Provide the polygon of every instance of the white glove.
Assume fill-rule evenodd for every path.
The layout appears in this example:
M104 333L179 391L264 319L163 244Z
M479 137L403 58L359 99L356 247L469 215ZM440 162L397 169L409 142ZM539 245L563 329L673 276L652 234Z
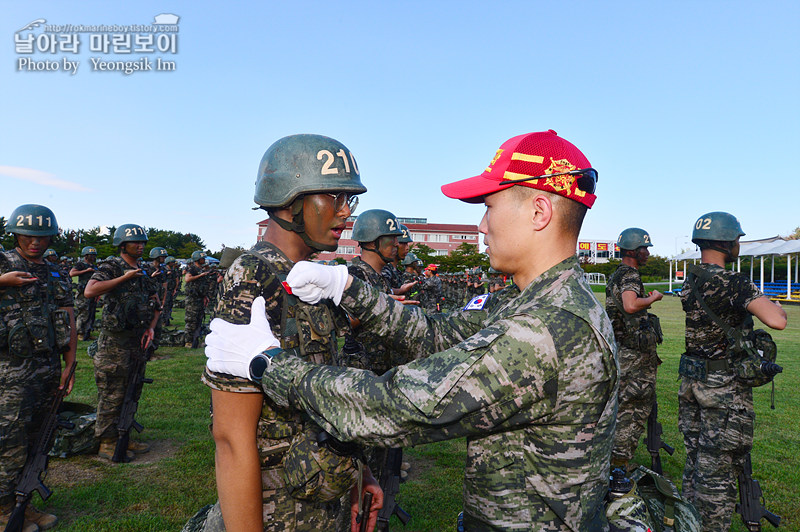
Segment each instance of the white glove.
M265 310L265 299L260 295L253 302L251 309L251 322L246 325L238 325L230 323L218 318L213 319L210 324L211 333L205 339L206 344L205 353L207 357L207 367L210 371L228 374L248 379L250 375L249 368L251 360L257 355L270 348L279 347L280 343L272 333Z
M294 265L287 277L287 282L290 286L293 294L303 301L312 304L316 304L322 299L331 299L338 307L349 275L346 265L327 266L305 261L300 261Z

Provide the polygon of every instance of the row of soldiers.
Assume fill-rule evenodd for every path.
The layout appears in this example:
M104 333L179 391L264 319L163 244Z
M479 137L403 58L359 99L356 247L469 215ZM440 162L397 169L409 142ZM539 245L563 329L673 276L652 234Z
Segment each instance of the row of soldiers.
M123 430L122 413L123 403L138 403L144 382L144 366L156 348L162 324L168 324L182 278L187 286L187 318L197 317L197 322L187 321L187 328L201 326L203 309L214 296L220 276L213 270L203 271L205 254L199 251L194 253L186 273L182 274L177 261L162 247L151 248L149 263L142 260L148 238L144 228L135 224L122 224L112 237L119 254L98 262L96 248L88 245L81 250L80 260L71 266L48 247L59 230L55 214L44 205L26 204L14 209L4 229L14 235L14 249L0 249L0 380L3 399L0 403L0 525L3 529L14 514L14 530L30 532L52 528L57 522L56 516L39 510L29 503L31 493L19 492L20 481L29 477L35 454L53 442L36 442L47 435L41 428L57 389L62 397L72 390L78 337L90 341L92 329L99 329L99 335L89 348L97 389L97 412L94 427L98 457L114 462L126 462L149 450L149 444L130 439L130 424ZM99 326L94 325L97 305L102 305L103 311ZM46 470L34 471L34 481L44 477ZM72 276L78 279L77 288L72 284Z
M701 249L701 264L691 266L680 294L686 316L685 353L681 355L678 428L683 435L687 455L682 478L683 496L698 509L703 531L729 530L737 501L737 478L741 498L739 509L749 530L760 530L761 515L772 516L761 509L760 493L748 488L752 486L750 456L753 440L754 418L752 387L768 383L781 368L774 363L775 343L757 344L753 326L753 315L771 328L782 329L786 326L786 314L778 303L771 302L746 275L725 268L738 257L740 236L745 236L739 221L728 212L713 212L702 215L695 223L691 240ZM660 439L660 425L657 419L656 386L657 369L661 361L657 354L657 345L662 343L663 335L658 317L648 310L664 297L658 290L646 291L639 270L647 263L652 242L648 231L633 226L622 231L617 241L623 261L607 282L605 307L614 329L620 373L617 420L611 456L612 467L628 470L635 451L648 423L648 449L653 456L654 467L660 469L659 448L664 444L652 441L654 435Z

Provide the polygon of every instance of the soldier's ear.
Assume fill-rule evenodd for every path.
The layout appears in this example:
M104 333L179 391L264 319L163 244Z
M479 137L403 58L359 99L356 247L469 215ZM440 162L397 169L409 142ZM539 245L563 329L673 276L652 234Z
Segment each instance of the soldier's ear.
M548 227L553 220L553 201L549 194L545 193L541 193L530 196L524 203L523 206L526 219L530 220L535 231L540 231Z

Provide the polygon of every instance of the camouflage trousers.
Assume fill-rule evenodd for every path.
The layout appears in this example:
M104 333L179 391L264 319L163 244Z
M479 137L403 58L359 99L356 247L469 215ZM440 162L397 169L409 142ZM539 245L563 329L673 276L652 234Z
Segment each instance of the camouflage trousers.
M201 328L204 315L204 297L192 297L190 296L186 298L185 313L185 338L187 343L192 342L195 334Z
M336 531L340 527L336 524L340 508L347 498L349 507L349 494L345 495L341 501L323 504L300 500L291 497L283 484L282 467L262 471L262 483L265 487L262 492L263 502L263 532L301 532ZM222 532L226 530L223 520L219 500L213 506L202 508L183 528L182 532ZM270 489L266 486L280 486Z
M656 381L657 367L660 362L655 351L645 352L619 346L618 357L620 368L620 380L618 396L618 408L616 428L612 453L612 460L627 461L632 460L640 439L644 431L646 421L652 409L656 394Z
M16 480L26 462L29 446L33 444L33 440L51 406L54 393L58 386L61 372L59 357L55 352L50 357L20 358L11 356L5 349L0 352L0 504L7 504L13 500Z
M103 331L97 340L98 346L97 351L93 359L96 383L98 392L97 419L95 427L95 434L97 438L117 438L118 434L117 426L128 383L132 357L140 353L141 332L116 334L109 334ZM135 393L136 399L140 397L143 383L140 383Z
M75 297L75 304L74 308L75 312L76 328L79 339L84 335L90 333L95 323L95 316L97 305L97 298L85 298L81 292Z
M174 300L173 291L167 288L164 298L162 315L166 321L172 320L172 311Z
M753 406L752 389L740 384L734 377L723 372L711 372L706 383L683 377L679 392L679 428L683 434L687 453L683 477L683 494L700 512L704 531L729 531L737 499L736 481L746 455L752 448L755 415Z

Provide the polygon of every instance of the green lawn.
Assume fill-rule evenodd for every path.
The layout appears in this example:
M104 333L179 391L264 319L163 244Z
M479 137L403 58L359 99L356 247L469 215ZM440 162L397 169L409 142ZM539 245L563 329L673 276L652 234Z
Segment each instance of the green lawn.
M177 531L198 508L215 500L213 444L208 429L209 390L198 381L205 361L202 350L163 348L157 353L165 357L148 363L147 375L156 381L145 387L137 419L146 427L144 433L138 437L153 444L153 451L139 463L113 465L90 456L51 460L51 471L45 483L55 492L44 506L62 519L57 531ZM776 381L776 411L769 408L770 387L755 389L757 421L753 458L755 478L760 481L769 509L782 516L782 530L800 530L800 456L800 422L795 414L800 406L800 328L800 307L788 307L789 330L773 332L779 348L778 362L786 368ZM465 457L464 439L421 446L405 452L413 467L411 478L401 486L400 503L413 517L405 531L433 531L454 530L456 516L461 506L461 487ZM666 340L658 351L664 362L659 371L659 411L664 430L664 440L676 448L675 456L661 455L666 474L679 484L685 455L682 439L677 429L677 365L683 346L683 316L678 298L666 297L653 309L661 318ZM80 342L76 388L69 400L95 404L96 396L91 363L86 354L86 342ZM637 462L650 464L649 455L642 445L637 453ZM182 328L182 309L176 309L177 325ZM735 515L733 531L745 530ZM395 520L392 530L403 530ZM34 496L34 504L41 505L40 497Z

